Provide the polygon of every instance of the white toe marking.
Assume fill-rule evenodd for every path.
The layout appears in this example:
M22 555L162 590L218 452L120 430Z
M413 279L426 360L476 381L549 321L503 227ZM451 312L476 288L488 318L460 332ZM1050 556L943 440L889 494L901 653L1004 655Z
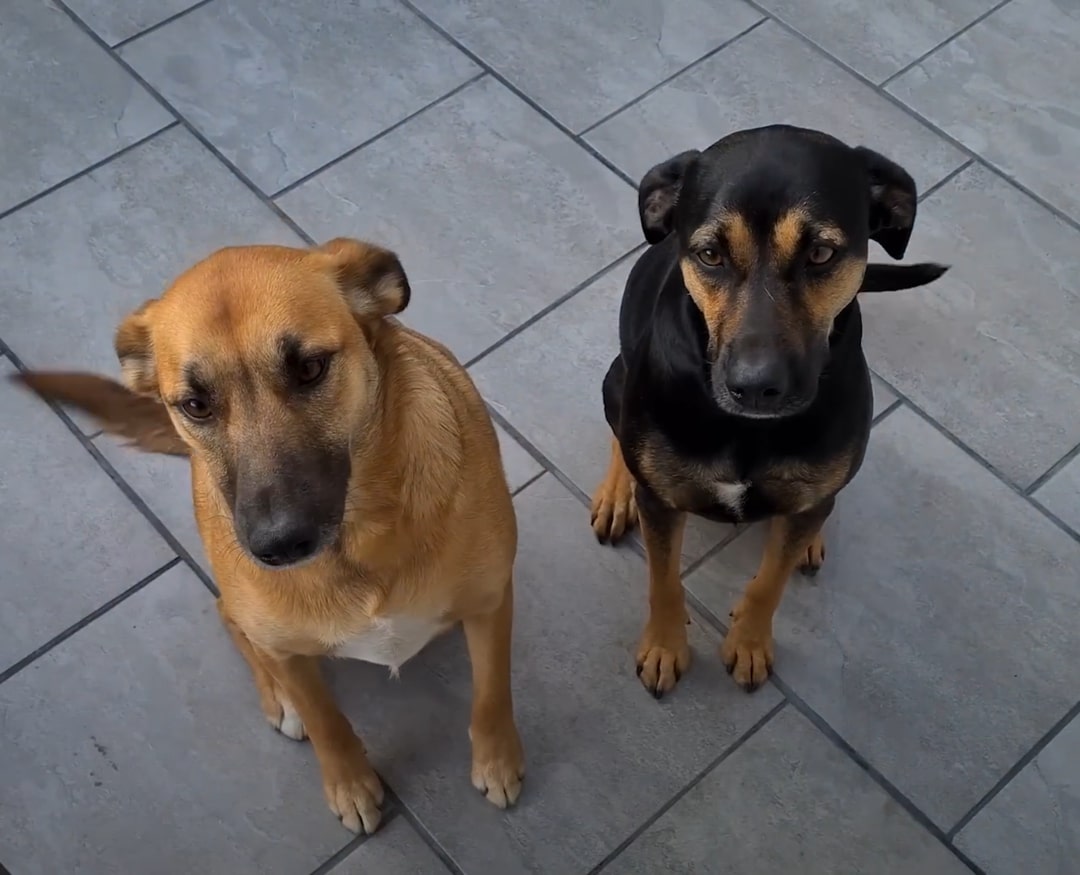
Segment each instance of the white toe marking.
M298 713L289 701L283 700L281 704L283 711L283 717L279 729L281 733L292 739L299 741L305 739L305 728Z

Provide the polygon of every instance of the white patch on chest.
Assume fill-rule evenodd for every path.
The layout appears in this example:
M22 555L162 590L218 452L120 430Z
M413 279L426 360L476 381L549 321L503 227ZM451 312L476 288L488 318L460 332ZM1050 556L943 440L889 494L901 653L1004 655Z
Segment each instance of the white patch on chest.
M402 665L417 654L435 637L447 628L447 623L432 619L403 616L396 616L375 618L367 629L336 647L331 655L340 658L355 659L386 666L396 675Z
M741 513L746 492L750 484L746 482L740 482L714 481L712 488L713 494L717 502L725 506L731 511L737 515Z

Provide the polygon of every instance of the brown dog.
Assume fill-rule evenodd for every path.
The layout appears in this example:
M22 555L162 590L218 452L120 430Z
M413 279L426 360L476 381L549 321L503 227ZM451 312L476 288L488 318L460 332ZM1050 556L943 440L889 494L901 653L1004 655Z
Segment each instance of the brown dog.
M263 710L273 726L297 741L310 736L319 760L328 804L349 830L372 832L379 824L382 786L348 720L337 707L320 675L319 655L357 658L398 669L434 636L462 621L470 654L474 689L470 729L473 783L500 809L516 801L522 784L523 755L512 711L510 668L512 573L517 541L515 515L492 422L471 379L447 349L394 320L409 302L410 288L396 255L356 240L338 239L312 250L267 246L222 249L181 275L160 299L149 301L125 319L114 337L125 386L89 374L29 373L16 378L46 397L73 404L146 451L190 456L195 515L220 592L220 615L254 675Z

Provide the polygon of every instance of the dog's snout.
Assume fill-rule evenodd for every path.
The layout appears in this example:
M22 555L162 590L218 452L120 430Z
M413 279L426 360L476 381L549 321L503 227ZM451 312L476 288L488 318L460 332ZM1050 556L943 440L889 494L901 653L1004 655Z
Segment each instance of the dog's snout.
M312 556L319 548L319 529L307 518L287 512L270 515L255 522L247 533L248 547L252 555L261 562L269 566L283 566L299 562Z
M754 344L732 357L728 365L725 377L726 388L731 397L740 405L750 410L765 412L781 407L788 397L788 368L783 358L763 344Z

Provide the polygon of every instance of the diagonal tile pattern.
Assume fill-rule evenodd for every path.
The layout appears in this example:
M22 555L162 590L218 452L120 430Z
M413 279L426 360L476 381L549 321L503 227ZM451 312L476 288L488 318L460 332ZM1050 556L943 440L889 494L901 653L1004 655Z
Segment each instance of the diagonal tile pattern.
M19 875L65 872L346 873L781 873L1071 873L1080 850L1078 797L1080 490L1080 191L1072 157L1080 144L1080 12L1064 0L660 0L528 3L523 0L22 0L0 8L0 380L21 364L117 371L111 338L120 318L217 245L359 235L398 249L415 291L405 320L450 345L470 367L494 414L519 519L514 684L529 773L519 807L500 814L470 788L468 756L469 671L460 634L441 638L392 680L374 666L335 663L330 676L393 793L381 832L352 839L325 809L313 754L266 727L248 672L218 621L191 509L187 463L138 453L0 382L0 865ZM925 196L909 255L954 265L936 286L865 301L865 339L878 415L865 465L829 520L827 565L814 581L793 580L776 621L778 681L748 698L729 683L715 651L730 604L757 564L761 532L693 522L683 558L693 605L694 664L675 695L658 703L643 694L630 666L646 603L640 543L613 550L592 541L586 505L609 451L599 386L614 352L619 294L642 243L633 183L655 162L738 128L776 122L813 126L881 150L910 169Z

